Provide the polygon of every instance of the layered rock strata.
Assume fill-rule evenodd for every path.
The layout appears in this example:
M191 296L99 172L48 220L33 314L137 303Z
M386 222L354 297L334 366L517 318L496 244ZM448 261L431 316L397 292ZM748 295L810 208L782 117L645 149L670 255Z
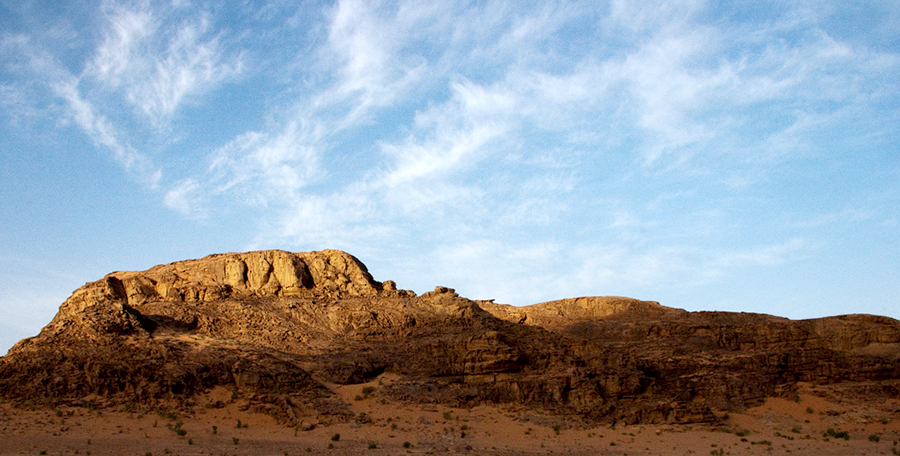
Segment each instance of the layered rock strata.
M19 342L0 362L0 397L20 404L49 405L86 403L151 408L165 402L194 407L214 388L226 388L233 397L264 405L289 421L312 413L320 420L348 419L348 408L326 385L365 382L389 370L401 378L378 392L387 399L466 406L486 403L523 405L598 422L690 422L715 420L714 411L739 410L759 403L767 396L791 394L797 382L828 383L867 380L891 394L900 380L900 322L886 317L854 315L799 321L758 314L683 311L654 302L615 297L585 297L519 307L466 299L445 286L420 295L375 281L362 263L348 253L333 251L298 253L271 251L226 254L158 266L142 272L117 272L77 289L38 336Z

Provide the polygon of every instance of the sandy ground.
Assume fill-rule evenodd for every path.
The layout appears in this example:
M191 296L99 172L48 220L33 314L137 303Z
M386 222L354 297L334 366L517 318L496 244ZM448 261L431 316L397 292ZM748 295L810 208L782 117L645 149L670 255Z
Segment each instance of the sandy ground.
M556 418L525 411L486 406L464 409L389 402L378 396L378 389L389 376L368 384L331 387L345 398L356 414L365 413L372 421L365 423L320 424L308 432L280 425L267 415L241 411L239 401L220 408L200 408L191 415L139 414L108 410L98 411L77 407L52 410L24 411L0 403L0 455L291 455L315 454L342 455L464 454L471 455L515 455L548 454L577 455L819 455L900 455L900 397L871 403L824 398L811 387L802 387L799 401L774 398L744 413L723 414L722 425L656 425L574 428ZM375 391L360 399L366 386Z

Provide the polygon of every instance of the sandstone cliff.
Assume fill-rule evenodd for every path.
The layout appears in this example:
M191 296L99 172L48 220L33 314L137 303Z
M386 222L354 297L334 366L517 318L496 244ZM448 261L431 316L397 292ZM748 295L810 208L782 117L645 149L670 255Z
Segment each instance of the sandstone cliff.
M347 406L327 388L327 383L360 383L391 370L402 377L378 393L390 399L466 406L482 403L520 404L595 421L682 422L714 420L713 411L742 409L772 395L789 395L797 382L871 381L888 393L895 395L900 374L900 321L862 314L797 322L767 315L717 312L688 312L651 302L617 297L586 297L518 307L464 299L443 286L420 296L374 280L360 261L341 251L298 253L263 251L217 255L158 266L142 272L117 272L77 289L38 336L19 342L0 362L0 397L22 404L43 405L66 403L150 408L164 402L190 408L203 401L210 388L219 387L290 420L313 410L320 420L347 418Z

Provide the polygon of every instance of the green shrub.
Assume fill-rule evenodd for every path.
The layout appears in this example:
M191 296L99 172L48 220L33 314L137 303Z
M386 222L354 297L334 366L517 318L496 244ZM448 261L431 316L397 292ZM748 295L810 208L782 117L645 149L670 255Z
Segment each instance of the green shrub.
M879 442L880 440L880 436L877 434L871 434L868 436L868 440L874 442Z
M409 441L404 441L403 444L403 448L407 448L405 449L411 448L412 445L411 444Z
M372 450L377 448L377 444L373 442L372 442L368 444L368 449Z
M838 438L842 438L846 440L850 439L849 433L845 431L836 430L832 428L828 428L824 434L823 432L823 436L830 437Z
M332 435L331 438L332 441L339 441L341 436L340 435L339 433L336 433Z

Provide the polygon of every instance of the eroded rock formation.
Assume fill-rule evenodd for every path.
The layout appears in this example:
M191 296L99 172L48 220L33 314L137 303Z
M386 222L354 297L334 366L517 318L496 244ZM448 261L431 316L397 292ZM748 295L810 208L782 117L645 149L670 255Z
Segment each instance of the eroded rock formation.
M378 283L355 257L340 251L298 253L263 251L220 255L158 266L142 272L117 272L77 289L38 336L19 342L0 362L0 397L19 403L38 405L93 402L97 405L127 405L150 408L163 401L191 408L210 388L225 387L235 396L273 408L289 421L312 410L322 419L346 419L349 409L325 385L364 382L388 370L402 377L378 393L397 400L465 405L516 403L601 422L688 422L714 420L713 410L739 410L774 395L790 395L797 382L872 381L894 395L900 378L900 322L884 317L856 315L797 321L765 315L721 312L688 312L651 302L617 297L586 297L518 307L466 299L444 286L419 296L390 282Z

